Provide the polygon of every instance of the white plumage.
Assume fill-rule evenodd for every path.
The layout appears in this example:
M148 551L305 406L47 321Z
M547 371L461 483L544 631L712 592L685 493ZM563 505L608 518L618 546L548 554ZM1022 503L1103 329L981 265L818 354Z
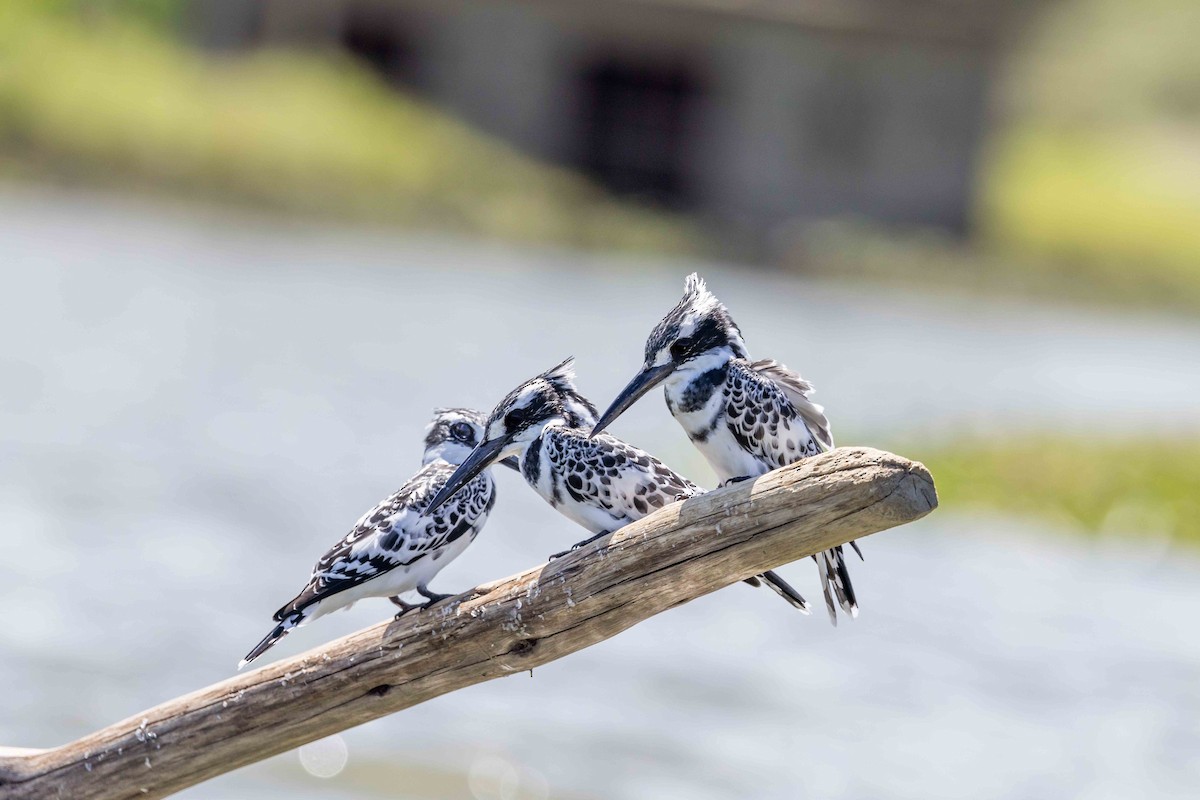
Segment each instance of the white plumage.
M479 441L483 430L483 414L469 409L439 409L427 430L424 465L398 490L361 517L353 528L318 561L305 588L275 614L276 626L243 660L238 668L255 659L293 629L368 597L388 597L405 612L416 606L403 602L398 596L416 589L431 603L448 596L429 592L428 584L438 572L460 555L480 533L495 502L495 488L491 475L485 471L464 486L451 503L429 514L430 501L449 479L460 462Z
M651 333L646 343L644 367L604 414L594 430L599 432L652 387L663 384L667 407L715 471L722 484L752 478L832 448L833 440L825 410L811 400L812 384L774 360L750 361L740 330L726 309L695 273L687 278L684 296ZM838 605L853 618L859 609L840 546L815 556L831 620L836 624Z
M596 420L595 407L575 388L572 358L518 386L493 409L486 426L486 438L456 473L437 499L452 497L458 481L467 480L490 461L510 454L518 457L521 472L529 485L556 510L595 535L571 548L577 548L633 522L670 503L702 493L702 489L643 450L607 434L588 436ZM757 586L760 578L797 608L808 611L804 599L776 575L769 573L747 581Z

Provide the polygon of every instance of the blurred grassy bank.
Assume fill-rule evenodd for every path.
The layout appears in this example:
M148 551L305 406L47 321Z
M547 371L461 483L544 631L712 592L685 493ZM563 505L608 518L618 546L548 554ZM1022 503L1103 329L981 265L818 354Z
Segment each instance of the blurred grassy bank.
M817 226L793 255L796 267L806 272L915 286L1013 293L1122 307L1133 306L1200 311L1200 48L1195 47L1195 32L1200 29L1200 4L1192 0L1148 0L1142 4L1109 0L1060 0L1042 5L1001 66L992 121L980 159L973 212L974 235L967 242L933 231L887 229L878 225L845 221Z
M1038 517L1093 534L1132 534L1152 540L1168 539L1200 547L1200 460L1196 456L1200 443L1195 436L1168 440L1058 438L1049 435L1013 441L966 439L933 448L912 443L898 450L923 462L934 474L943 508L994 510L1008 515Z
M1192 0L1147 0L1138 4L1112 0L1065 0L1046 4L1035 25L1010 53L999 89L1000 125L984 153L976 211L981 245L1015 264L1019 281L1054 287L1062 294L1200 310L1200 50L1194 44L1200 26L1200 4Z
M337 57L272 51L230 58L208 58L175 41L167 32L178 3L145 0L127 5L21 1L0 4L0 172L12 177L155 190L351 220L573 246L687 251L699 237L686 223L665 214L619 203L576 175L530 160L410 97L396 94L358 64Z
M336 219L581 247L712 254L717 243L700 235L700 226L655 210L616 201L577 175L527 158L411 97L393 91L357 62L331 54L270 51L238 56L205 56L172 35L180 25L182 0L13 0L0 6L0 176L171 193ZM1179 310L1200 311L1200 52L1189 33L1200 28L1200 4L1190 0L1149 0L1139 5L1110 0L1063 0L1047 4L1006 60L996 123L987 134L976 193L974 238L964 241L941 234L842 222L815 226L794 258L800 269L836 277Z
M1192 0L1152 0L1134 4L1111 0L1062 0L1042 6L1031 28L1016 41L1001 70L994 117L979 164L972 239L963 241L935 231L897 230L860 222L837 222L815 226L796 257L798 268L809 272L917 287L957 288L977 293L998 291L1120 307L1161 308L1193 313L1200 310L1200 50L1193 41L1200 26L1200 4Z

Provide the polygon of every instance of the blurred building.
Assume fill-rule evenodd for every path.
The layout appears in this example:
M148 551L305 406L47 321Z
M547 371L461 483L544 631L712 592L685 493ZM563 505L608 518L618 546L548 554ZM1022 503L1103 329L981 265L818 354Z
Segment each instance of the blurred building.
M990 78L1005 43L1030 1L958 0L206 0L196 4L202 34L214 48L277 44L343 48L361 57L394 84L417 92L450 112L538 157L581 169L614 191L679 208L764 244L809 219L850 215L966 231Z

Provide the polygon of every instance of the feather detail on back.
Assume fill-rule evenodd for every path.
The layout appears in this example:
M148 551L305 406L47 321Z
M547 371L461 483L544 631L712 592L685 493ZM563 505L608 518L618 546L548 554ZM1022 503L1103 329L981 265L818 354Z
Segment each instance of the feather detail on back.
M812 384L782 364L772 359L766 359L750 362L750 368L775 383L787 396L814 438L825 451L834 447L829 421L822 406L809 400L809 395L815 391Z
M351 531L318 561L308 584L302 592L276 612L274 619L279 622L321 600L374 579L394 569L412 564L433 554L471 529L477 534L494 502L493 482L489 475L478 476L433 515L425 515L424 511L433 497L453 472L454 466L440 460L424 466L401 488L362 517Z
M563 499L601 509L614 517L619 526L638 519L665 505L701 493L700 488L665 465L655 457L628 443L604 433L591 438L583 430L554 427L545 432L545 454Z

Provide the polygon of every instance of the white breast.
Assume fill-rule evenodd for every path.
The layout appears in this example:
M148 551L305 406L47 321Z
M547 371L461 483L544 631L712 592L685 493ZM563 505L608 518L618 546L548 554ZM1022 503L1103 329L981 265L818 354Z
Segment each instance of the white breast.
M547 454L548 439L556 434L556 428L547 428L540 440L537 450L530 449L523 458L536 458L539 470L536 482L530 484L537 494L558 511L569 519L592 533L617 530L623 523L601 508L588 504L576 502L562 485L563 476Z
M726 423L725 395L721 387L716 387L706 401L696 409L687 402L688 387L700 370L681 370L666 380L664 392L669 410L716 473L721 484L733 478L762 475L771 468L762 464L751 454L745 451L733 436Z
M722 484L734 478L755 477L770 471L771 467L746 451L734 437L726 422L722 408L721 418L715 428L711 430L703 441L694 438L691 440L713 469Z

